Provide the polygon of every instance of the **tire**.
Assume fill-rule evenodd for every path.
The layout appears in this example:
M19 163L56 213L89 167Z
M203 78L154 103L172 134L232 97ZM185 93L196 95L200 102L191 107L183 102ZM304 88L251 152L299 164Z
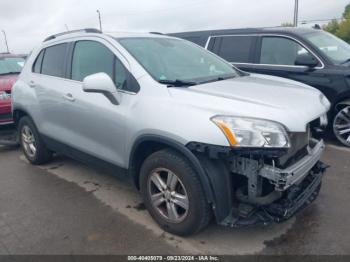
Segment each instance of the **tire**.
M198 175L192 167L187 159L176 151L169 149L165 149L154 153L147 158L142 165L140 173L140 187L142 196L146 207L153 218L160 226L164 230L173 234L184 236L194 234L198 232L206 226L207 226L211 218L211 210L200 181ZM159 188L161 185L158 178L161 178L163 182L163 193ZM160 202L152 201L152 196L158 201ZM172 182L169 183L169 177L171 177ZM162 203L158 206L156 205Z
M340 109L337 113L334 118L332 127L334 136L336 137L339 142L348 147L350 147L350 106L344 106L344 107Z
M52 158L53 153L49 150L48 150L38 132L33 122L29 117L25 116L20 119L18 127L19 137L19 141L22 148L24 154L26 158L31 164L38 165L44 164L50 161Z

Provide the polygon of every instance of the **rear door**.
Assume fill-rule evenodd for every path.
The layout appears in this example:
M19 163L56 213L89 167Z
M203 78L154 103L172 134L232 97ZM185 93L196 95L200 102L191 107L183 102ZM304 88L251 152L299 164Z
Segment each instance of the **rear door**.
M251 67L250 64L254 62L256 46L258 37L254 35L226 35L222 36L213 36L208 39L207 49L218 55L243 70L249 69Z
M63 95L66 93L66 85L67 81L65 78L65 68L67 55L68 45L66 42L61 44L57 44L43 49L37 57L32 69L32 73L30 76L28 85L35 90L36 96L37 96L38 106L33 107L34 112L32 113L39 130L43 135L58 140L66 141L67 133L63 129L65 122L65 112Z

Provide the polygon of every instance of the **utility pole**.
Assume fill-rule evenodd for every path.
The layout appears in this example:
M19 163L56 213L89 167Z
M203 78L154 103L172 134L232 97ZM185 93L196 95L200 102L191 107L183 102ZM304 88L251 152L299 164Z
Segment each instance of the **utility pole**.
M102 25L101 18L101 14L99 10L96 10L97 14L98 12L98 17L99 21L100 31L102 31Z
M9 53L9 49L8 45L7 38L6 34L4 30L2 30L2 31L4 35L5 42L7 50L7 53Z
M298 20L299 4L299 0L295 0L295 4L294 15L294 27L297 27L298 25Z

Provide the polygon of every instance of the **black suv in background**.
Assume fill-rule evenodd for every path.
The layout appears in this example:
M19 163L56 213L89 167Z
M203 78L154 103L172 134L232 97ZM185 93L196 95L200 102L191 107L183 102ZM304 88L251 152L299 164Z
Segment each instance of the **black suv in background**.
M170 35L191 41L215 53L244 71L278 76L302 82L318 89L323 92L332 103L332 107L329 114L330 123L329 127L340 142L350 148L350 45L338 38L322 30L303 28L288 28L278 27L276 28L242 29L187 32L170 34Z

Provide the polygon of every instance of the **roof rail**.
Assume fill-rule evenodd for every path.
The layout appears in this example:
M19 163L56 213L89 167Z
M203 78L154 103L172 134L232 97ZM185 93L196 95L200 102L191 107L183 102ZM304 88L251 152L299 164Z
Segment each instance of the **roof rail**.
M148 32L151 34L163 35L163 33L159 32Z
M75 33L81 32L90 33L97 33L101 34L103 32L97 29L91 28L85 28L87 29L82 29L69 31L60 33L53 35L50 36L45 39L44 42L55 39L56 38L63 35Z

